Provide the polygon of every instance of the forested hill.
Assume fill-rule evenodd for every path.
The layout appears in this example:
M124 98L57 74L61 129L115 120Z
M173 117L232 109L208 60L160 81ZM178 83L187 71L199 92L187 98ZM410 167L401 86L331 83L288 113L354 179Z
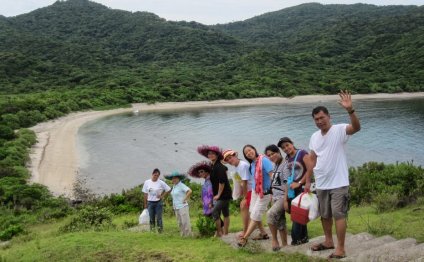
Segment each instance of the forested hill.
M119 90L127 94L128 102L173 101L283 95L287 96L314 93L333 93L342 88L348 88L360 93L377 92L424 91L424 7L408 6L337 5L305 4L258 16L244 21L222 25L208 26L193 22L175 22L167 21L152 13L115 10L87 0L67 0L15 17L0 17L0 94L39 92L45 90L67 90L80 89Z

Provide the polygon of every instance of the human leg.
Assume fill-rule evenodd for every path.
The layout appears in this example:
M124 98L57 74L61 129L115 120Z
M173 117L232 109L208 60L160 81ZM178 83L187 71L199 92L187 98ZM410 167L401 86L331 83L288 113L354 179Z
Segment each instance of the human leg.
M222 200L222 211L221 211L224 217L224 221L223 234L226 235L228 234L229 230L230 221L229 204L229 200Z
M156 220L155 222L156 212L156 202L149 201L148 204L148 209L150 221L150 229L152 232L155 228L155 226Z
M332 198L331 204L332 210L332 216L334 217L336 232L337 240L337 244L336 249L333 255L340 256L345 256L345 238L347 225L346 220L349 204L348 205L349 200L349 196L348 187L343 187L336 189L332 190L331 194Z
M187 205L179 210L180 221L179 226L180 224L180 231L182 236L190 236L192 235L190 219L189 212L189 208Z
M162 200L158 202L156 206L156 212L157 220L158 232L161 233L163 232L163 225L162 218L163 208L163 204Z
M270 209L267 212L267 221L272 237L272 246L273 250L277 250L281 247L280 246L278 239L278 227L277 229L278 220L280 217L278 210L279 212L279 202L277 201L272 201L274 202Z
M319 202L319 210L321 218L322 227L324 232L325 239L324 242L314 246L313 245L311 249L314 251L318 251L331 248L334 248L334 244L332 236L332 220L331 201L330 190L321 190L317 189L317 195Z

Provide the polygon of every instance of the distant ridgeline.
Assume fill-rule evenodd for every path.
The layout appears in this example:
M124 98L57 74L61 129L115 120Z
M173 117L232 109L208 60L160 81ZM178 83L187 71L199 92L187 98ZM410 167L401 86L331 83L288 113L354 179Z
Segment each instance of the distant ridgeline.
M0 94L28 94L48 90L61 93L72 91L88 104L84 105L74 105L70 110L99 105L92 98L100 99L104 104L117 104L139 102L199 100L266 96L289 96L316 93L326 94L334 93L341 88L347 88L359 93L414 91L424 91L424 6L377 6L361 4L349 5L337 5L305 4L261 15L244 21L220 25L208 26L193 22L170 22L151 13L115 10L87 0L67 0L15 17L0 17Z

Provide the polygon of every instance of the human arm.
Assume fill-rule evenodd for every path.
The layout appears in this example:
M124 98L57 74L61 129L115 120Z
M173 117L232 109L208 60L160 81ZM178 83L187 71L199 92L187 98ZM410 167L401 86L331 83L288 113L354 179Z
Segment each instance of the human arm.
M189 188L186 192L186 197L185 197L183 202L187 202L188 200L188 198L189 200L192 193L192 190L190 189Z
M218 200L221 196L224 190L225 184L223 183L219 183L219 186L217 195L215 195L213 199L216 200Z
M348 112L350 119L350 123L346 128L346 134L348 135L352 135L359 131L361 128L359 119L356 114L352 103L351 94L349 91L345 90L341 90L339 94L340 98L341 99L337 102Z
M247 198L247 185L248 181L246 180L242 180L241 182L242 190L242 194L243 198L241 202L240 203L240 208L244 208L246 206Z
M285 186L284 195L284 199L283 206L285 211L287 212L289 211L288 198L288 189L287 184L283 185Z
M312 150L311 154L306 155L304 159L304 162L306 166L306 170L307 169L304 177L305 181L304 182L304 190L305 192L309 192L310 191L311 183L311 179L313 172L313 168L315 167L316 159L316 155L315 158L315 164L311 159L311 155L313 151ZM314 154L315 156L315 153Z
M148 206L148 194L146 193L144 193L144 200L143 198L144 202L144 208L146 209Z

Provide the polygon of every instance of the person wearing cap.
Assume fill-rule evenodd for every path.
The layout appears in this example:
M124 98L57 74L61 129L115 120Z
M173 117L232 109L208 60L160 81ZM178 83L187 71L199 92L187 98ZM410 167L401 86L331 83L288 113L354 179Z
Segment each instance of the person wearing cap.
M287 246L287 231L285 213L284 204L287 188L287 181L289 173L288 168L288 163L283 158L279 149L276 145L272 144L265 148L265 155L274 163L274 167L273 172L271 183L272 193L271 208L267 212L267 222L269 226L272 236L272 250L277 251L281 249L278 239L278 232L280 235L282 246Z
M219 237L223 235L221 234L228 235L230 221L229 204L232 199L232 193L227 174L227 168L221 163L222 157L222 151L219 147L215 146L198 146L198 152L202 155L208 158L211 162L211 166L212 168L210 176L214 196L213 199L214 203L212 212L212 216L215 222L217 231L217 236ZM224 226L222 230L221 217L221 212L224 217Z
M351 93L346 90L339 93L340 99L338 102L348 113L350 120L350 124L339 124L333 125L327 108L320 106L313 109L312 116L315 123L319 130L312 134L309 145L311 163L315 180L316 190L319 203L319 210L325 237L324 242L311 247L312 251L318 251L335 248L335 252L331 254L329 258L342 258L346 256L345 250L346 219L348 211L349 187L349 176L345 146L350 136L361 130L360 122L355 112L351 97ZM337 246L335 247L333 242L332 231L333 220L334 218L337 240Z
M159 169L155 168L152 173L152 177L144 182L142 190L144 194L144 207L148 209L149 213L150 221L150 228L153 232L155 230L155 226L157 225L159 233L162 233L163 229L162 215L163 211L163 200L171 189L165 182L159 179L160 173Z
M242 219L243 226L243 230L238 237L242 237L246 232L248 227L249 221L249 208L251 197L251 190L250 173L249 169L250 165L245 161L238 159L238 154L235 150L228 149L223 152L223 161L235 167L236 171L241 178L242 191L242 195L243 199L240 203L240 212Z
M296 148L293 143L291 139L287 137L284 137L279 140L277 144L283 151L286 155L285 161L287 161L287 166L289 174L287 181L287 186L286 196L284 199L284 206L286 210L290 211L291 205L292 200L302 193L304 191L303 186L306 182L307 176L307 171L311 172L307 168L308 152L304 150ZM298 245L303 244L309 242L308 234L307 229L307 225L303 225L293 221L292 223L291 236L292 238L291 245Z
M171 193L173 203L173 207L177 220L178 225L180 229L181 236L191 236L192 234L190 219L188 201L193 191L181 181L185 178L185 175L174 171L171 175L165 176L165 178L172 181L173 186L170 195Z
M253 146L248 144L243 147L243 153L245 158L250 164L250 170L252 185L252 195L249 209L250 215L250 220L248 228L245 234L240 239L238 242L238 246L243 247L247 245L248 238L255 229L262 224L262 216L266 211L271 199L271 179L273 168L273 164L267 157L258 154L256 148ZM264 239L269 239L268 235L261 232L257 238L257 240Z

